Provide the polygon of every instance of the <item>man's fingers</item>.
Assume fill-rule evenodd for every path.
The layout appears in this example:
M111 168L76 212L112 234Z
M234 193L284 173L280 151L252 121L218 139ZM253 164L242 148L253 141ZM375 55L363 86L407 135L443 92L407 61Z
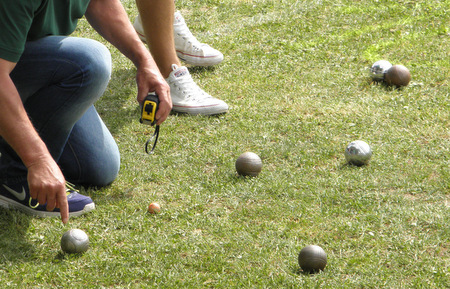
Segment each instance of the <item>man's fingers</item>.
M60 215L63 223L66 224L69 219L69 213L67 197L65 185L61 183L59 183L51 186L47 186L46 189L41 188L39 189L34 188L30 188L30 196L42 205L46 204L46 211L52 211L56 208L60 208Z
M158 111L155 116L157 120L157 125L159 125L165 121L170 113L172 109L172 101L170 95L170 90L169 88L166 90L161 90L158 95L160 102L160 103Z
M35 188L31 186L29 186L29 189L31 198L37 200L38 196L38 190Z
M161 104L159 109L155 117L157 120L157 125L159 125L164 122L167 118L171 110L172 109L168 109L167 105Z
M49 211L53 211L55 209L56 205L56 200L54 198L48 197L47 199L46 210Z
M41 192L38 192L37 201L40 203L38 204L42 204L42 205L47 203L47 195Z
M60 213L62 222L65 224L68 222L69 218L69 211L67 197L65 190L64 191L60 193L57 195L56 206L60 208Z

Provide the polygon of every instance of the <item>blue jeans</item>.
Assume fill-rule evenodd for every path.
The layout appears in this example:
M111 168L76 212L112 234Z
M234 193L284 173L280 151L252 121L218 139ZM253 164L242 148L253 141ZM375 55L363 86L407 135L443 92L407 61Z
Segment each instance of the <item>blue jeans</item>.
M120 155L115 141L96 111L93 105L105 91L111 75L111 55L105 46L93 40L72 37L54 36L49 36L36 41L27 42L24 53L11 74L12 79L20 95L26 110L34 126L42 139L46 144L52 156L56 160L67 180L73 183L88 186L103 186L112 182L117 176L120 165ZM0 144L1 159L0 166L0 179L16 179L26 177L27 170L17 155L2 138Z

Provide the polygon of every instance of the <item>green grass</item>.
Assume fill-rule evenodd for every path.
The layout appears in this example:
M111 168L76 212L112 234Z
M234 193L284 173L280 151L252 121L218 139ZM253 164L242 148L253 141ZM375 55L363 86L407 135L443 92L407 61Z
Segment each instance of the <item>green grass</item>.
M72 219L65 228L59 220L33 218L14 211L0 210L0 287L67 288L105 287L122 288L450 288L450 172L449 28L449 1L325 1L263 0L255 1L231 0L181 1L177 3L195 36L225 53L225 62L214 68L190 68L194 78L205 90L230 104L230 113L217 117L197 117L173 115L162 125L159 143L153 156L144 154L144 143L151 133L149 128L138 123L134 66L112 47L114 70L110 86L96 107L120 146L122 161L120 176L109 188L83 190L95 200L98 209L88 215ZM380 58L410 68L412 80L408 87L398 90L369 82L367 69ZM328 265L321 274L307 275L302 273L297 262L299 250L310 243L321 246L328 253ZM83 256L62 255L59 244L62 234L69 228L81 228L90 235L91 247ZM355 167L346 165L343 152L349 141L363 139L374 149L369 166ZM256 178L237 177L234 168L235 159L244 151L253 151L263 159L263 172ZM76 35L104 41L82 20ZM154 201L161 203L162 211L159 215L147 214L147 205ZM137 14L133 0L123 0L131 19Z

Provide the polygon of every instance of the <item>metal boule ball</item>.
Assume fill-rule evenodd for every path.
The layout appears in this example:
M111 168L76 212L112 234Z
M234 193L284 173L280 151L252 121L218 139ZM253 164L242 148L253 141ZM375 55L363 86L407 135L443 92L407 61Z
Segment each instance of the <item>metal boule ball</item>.
M369 145L365 142L360 140L356 140L356 141L351 142L346 148L344 153L346 161L351 164L358 166L360 166L364 165L368 163L372 155L372 151Z
M83 253L87 251L89 247L89 239L86 233L83 231L79 229L72 229L67 231L63 234L63 235L61 239L61 249L66 253Z
M245 152L238 157L235 163L235 167L238 174L244 176L249 176L253 177L258 176L262 169L262 162L259 156L256 154L252 152Z
M327 255L323 249L319 246L315 245L308 245L301 250L298 256L298 262L303 271L309 273L317 273L315 272L323 271L327 264Z
M389 85L395 86L398 87L407 86L409 83L411 79L411 75L409 71L405 66L401 65L393 65L387 72L385 76L385 82Z
M392 66L392 65L389 61L385 60L379 60L374 63L370 69L370 75L374 81L383 81L387 72Z

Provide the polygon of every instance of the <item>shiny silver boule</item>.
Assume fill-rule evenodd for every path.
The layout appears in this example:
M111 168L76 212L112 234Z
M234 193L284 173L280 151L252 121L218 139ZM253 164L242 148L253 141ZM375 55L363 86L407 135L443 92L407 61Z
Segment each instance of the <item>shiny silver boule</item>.
M83 253L88 250L89 246L89 239L86 233L83 231L79 229L72 229L64 233L61 239L61 249L66 253Z
M383 81L387 72L392 66L392 65L389 61L385 60L379 60L374 63L370 69L370 74L373 80L378 81Z
M372 155L372 151L370 147L366 142L359 140L350 143L345 150L345 157L347 162L354 165L359 166L360 166L364 165L368 163Z

